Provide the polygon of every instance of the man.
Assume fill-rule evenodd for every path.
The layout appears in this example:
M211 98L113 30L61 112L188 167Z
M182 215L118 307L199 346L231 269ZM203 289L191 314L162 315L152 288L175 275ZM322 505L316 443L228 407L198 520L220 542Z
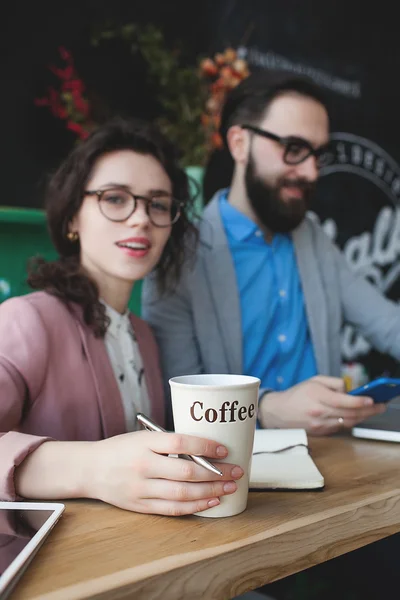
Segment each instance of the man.
M368 417L383 411L383 406L374 404L370 398L346 395L341 377L340 333L343 321L352 323L379 350L400 359L400 308L380 294L376 288L350 270L344 257L315 222L307 216L321 166L329 149L329 119L326 103L319 89L310 81L283 74L272 75L263 72L253 74L232 91L224 106L221 122L221 133L234 161L234 172L230 188L219 191L205 209L200 227L200 242L195 262L188 265L181 283L173 295L159 297L152 279L144 283L143 314L153 327L159 343L166 382L170 376L203 372L248 374L261 378L261 387L258 418L262 427L300 427L315 435L331 434L343 427L349 428Z

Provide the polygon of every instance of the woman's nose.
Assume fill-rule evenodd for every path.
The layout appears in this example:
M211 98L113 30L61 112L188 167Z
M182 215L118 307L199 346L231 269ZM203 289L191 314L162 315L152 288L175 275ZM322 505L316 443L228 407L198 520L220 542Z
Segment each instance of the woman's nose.
M129 226L143 225L147 225L151 222L147 210L147 205L145 200L138 198L136 201L136 207L134 211L127 220L126 223Z

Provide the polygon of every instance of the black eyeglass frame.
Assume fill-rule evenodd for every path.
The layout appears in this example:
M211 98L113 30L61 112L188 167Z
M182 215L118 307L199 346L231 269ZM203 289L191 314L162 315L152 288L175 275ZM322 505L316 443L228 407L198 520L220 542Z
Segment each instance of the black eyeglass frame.
M318 148L314 148L308 141L303 138L295 136L290 136L282 137L252 125L244 124L241 128L276 142L284 147L284 152L283 159L286 164L291 165L295 165L300 164L305 161L311 156L315 156L318 166L324 166L319 164L321 156L327 155L332 153L332 148L330 142ZM301 146L307 149L308 153L303 157L298 160L288 160L287 157L290 152L290 146L292 145Z
M85 190L83 195L93 196L97 196L99 205L99 210L104 217L110 221L115 222L123 222L130 218L137 208L137 201L142 200L145 204L145 209L151 223L155 226L161 228L169 227L175 224L181 216L181 209L184 205L184 203L172 197L171 196L172 203L175 203L177 210L175 217L168 225L161 225L154 222L150 214L149 207L150 203L154 201L157 197L153 198L149 198L145 196L134 194L128 190L124 189L123 190L113 187L100 190ZM112 191L123 191L133 198L133 207L129 215L121 219L112 219L104 213L101 207L101 202L103 194Z

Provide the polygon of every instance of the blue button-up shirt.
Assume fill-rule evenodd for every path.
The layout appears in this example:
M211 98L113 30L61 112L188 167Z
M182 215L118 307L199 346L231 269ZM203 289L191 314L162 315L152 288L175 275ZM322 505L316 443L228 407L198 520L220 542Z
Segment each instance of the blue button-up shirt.
M274 234L271 244L265 241L263 233L254 222L227 202L228 190L223 190L220 195L220 212L233 258L240 297L243 349L243 373L261 378L261 387L282 391L318 373L306 315L304 300L292 239L287 234Z

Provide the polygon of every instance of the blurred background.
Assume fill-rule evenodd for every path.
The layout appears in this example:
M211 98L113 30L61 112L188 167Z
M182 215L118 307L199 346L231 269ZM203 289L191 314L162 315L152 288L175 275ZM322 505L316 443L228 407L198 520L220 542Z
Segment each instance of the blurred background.
M158 121L167 134L178 142L182 152L182 163L197 183L199 208L217 189L229 184L231 162L221 148L217 133L218 113L226 91L256 69L278 69L307 74L325 89L330 99L335 162L322 171L313 213L346 256L353 269L364 274L388 296L398 301L400 294L400 165L400 152L398 118L400 54L398 48L397 21L387 0L368 8L364 2L338 0L328 3L288 0L204 0L200 3L177 0L135 0L128 1L80 0L79 4L39 0L9 3L1 21L2 69L1 98L2 130L0 237L0 300L28 291L24 282L27 257L35 254L52 255L41 208L46 178L72 148L96 126L114 114L130 115ZM343 361L348 372L369 379L382 374L395 374L396 366L391 359L371 350L368 343L347 326L343 329ZM140 288L131 304L140 313Z

